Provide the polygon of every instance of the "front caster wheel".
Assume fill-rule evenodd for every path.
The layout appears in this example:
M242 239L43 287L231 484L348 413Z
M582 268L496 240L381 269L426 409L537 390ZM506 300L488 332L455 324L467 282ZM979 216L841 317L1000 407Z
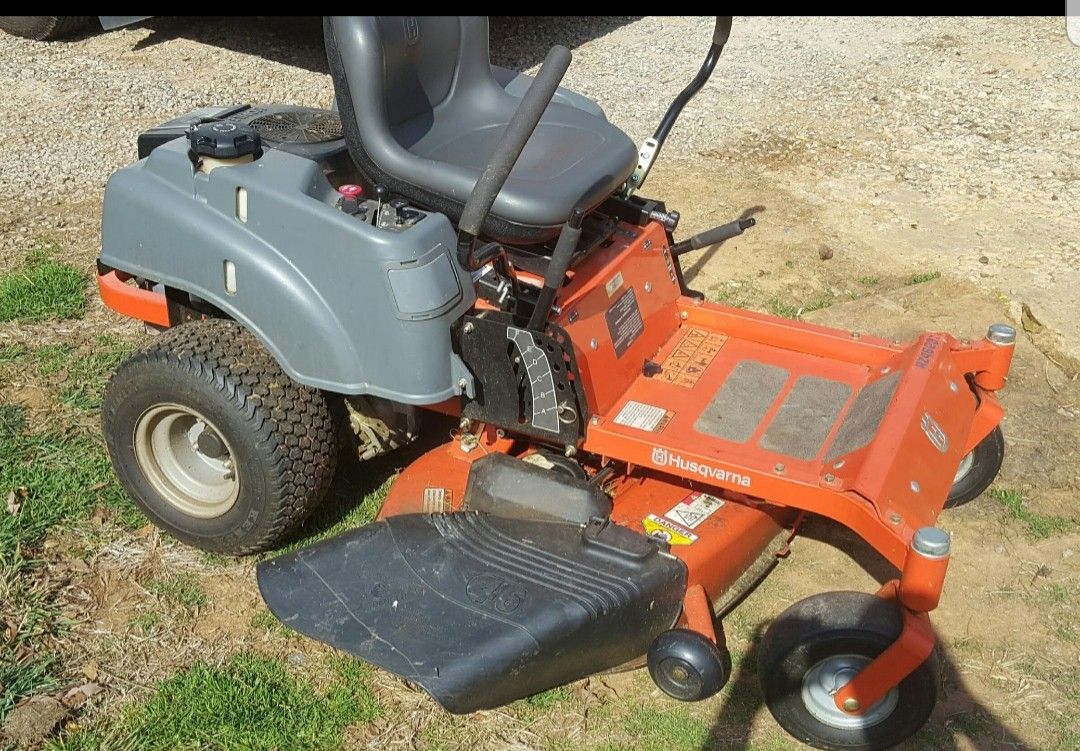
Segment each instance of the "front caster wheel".
M656 685L668 695L682 701L698 701L712 696L721 690L729 679L732 667L729 653L698 632L687 629L672 629L657 636L650 648L647 657L648 670Z
M963 458L955 476L953 484L945 504L944 508L954 508L967 503L981 495L991 484L1000 470L1004 458L1005 446L1003 435L999 425L979 443Z
M121 365L106 388L102 411L105 439L116 473L128 493L154 523L184 542L207 551L240 555L268 549L294 529L323 498L333 474L337 455L335 426L323 393L292 381L258 340L240 325L223 319L189 322L166 332Z
M758 658L758 672L766 704L776 720L790 735L816 748L849 751L876 751L891 748L913 735L926 723L936 703L939 684L937 654L933 654L878 702L859 715L848 714L836 707L833 697L849 680L896 640L902 629L902 616L895 603L863 592L832 592L812 596L791 606L772 624L762 640Z

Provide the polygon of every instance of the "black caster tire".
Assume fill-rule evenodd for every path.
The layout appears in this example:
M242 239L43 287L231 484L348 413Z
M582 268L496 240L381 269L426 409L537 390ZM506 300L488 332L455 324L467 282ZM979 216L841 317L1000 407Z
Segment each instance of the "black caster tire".
M880 701L860 716L844 714L832 702L832 693L892 643L902 631L902 615L894 602L860 592L829 592L809 597L789 607L769 628L761 643L757 661L759 678L766 704L776 721L792 736L813 747L837 751L880 751L894 747L916 733L926 722L936 704L939 686L939 666L935 652Z
M1005 455L1005 442L999 425L979 443L962 461L945 504L944 508L954 508L965 504L980 496L991 484L1000 470Z
M722 649L698 632L681 628L666 631L657 636L647 654L647 664L650 675L658 687L668 695L681 701L698 701L711 697L722 689L730 677L732 666L730 655L726 649Z
M184 542L206 551L237 556L269 549L292 532L323 498L335 471L338 452L336 427L323 392L292 381L253 334L232 320L205 320L186 323L163 333L121 365L106 387L102 410L105 439L117 476L132 499L155 524Z
M37 41L47 41L72 36L90 26L91 17L87 16L0 16L0 28L11 34Z

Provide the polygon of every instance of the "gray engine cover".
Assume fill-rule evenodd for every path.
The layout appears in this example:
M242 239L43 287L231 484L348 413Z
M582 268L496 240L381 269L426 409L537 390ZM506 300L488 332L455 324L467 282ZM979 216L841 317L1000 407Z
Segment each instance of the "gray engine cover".
M458 381L465 379L471 392L472 377L451 349L450 325L476 301L471 280L454 259L456 236L446 216L432 213L404 231L384 231L336 209L337 195L317 162L272 149L250 164L215 168L208 174L196 171L188 157L186 139L177 139L155 149L149 157L115 173L108 182L104 204L101 259L104 264L194 294L214 304L257 334L291 376L301 383L341 393L372 394L415 405L438 402L459 393ZM225 290L225 261L235 264L236 292ZM238 217L238 189L246 190L247 222Z

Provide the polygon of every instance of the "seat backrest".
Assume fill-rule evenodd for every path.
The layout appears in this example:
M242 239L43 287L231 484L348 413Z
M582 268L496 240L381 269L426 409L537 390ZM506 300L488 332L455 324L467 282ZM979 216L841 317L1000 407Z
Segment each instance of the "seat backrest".
M481 91L500 89L491 72L488 45L488 25L486 17L330 16L324 21L328 56L346 136L358 166L378 181L386 171L399 178L409 173L409 155L405 152L432 124L435 110L456 97L482 103Z
M365 36L371 36L371 45L364 44L364 49L380 56L377 60L357 60L356 65L373 64L384 71L381 82L366 93L366 105L372 104L372 98L382 98L390 127L430 112L448 99L456 84L467 86L472 77L488 69L488 33L486 17L426 17L422 19L404 16L384 16L365 19L359 26Z

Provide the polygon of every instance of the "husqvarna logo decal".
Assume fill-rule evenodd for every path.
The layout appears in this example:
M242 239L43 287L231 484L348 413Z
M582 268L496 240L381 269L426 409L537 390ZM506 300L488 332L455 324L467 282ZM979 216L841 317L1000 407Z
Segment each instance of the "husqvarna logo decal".
M947 451L949 443L948 438L944 431L936 420L931 416L929 412L925 412L921 420L921 427L924 432L933 446L943 453Z
M751 487L751 477L726 469L688 460L666 448L657 446L652 448L651 455L651 462L660 467L674 467L686 472L699 475L706 479L711 479L738 485L742 487Z

